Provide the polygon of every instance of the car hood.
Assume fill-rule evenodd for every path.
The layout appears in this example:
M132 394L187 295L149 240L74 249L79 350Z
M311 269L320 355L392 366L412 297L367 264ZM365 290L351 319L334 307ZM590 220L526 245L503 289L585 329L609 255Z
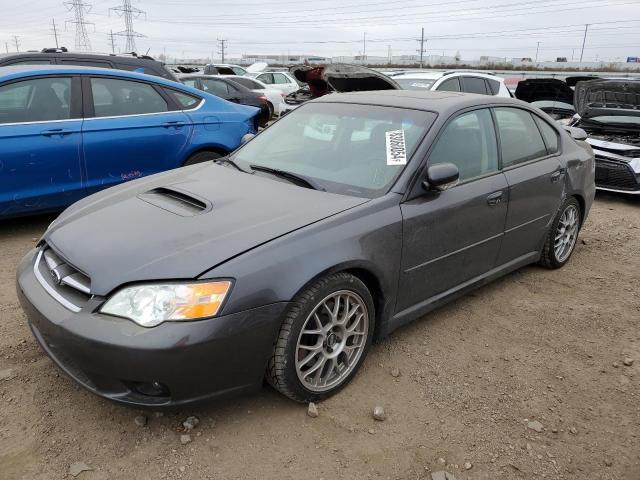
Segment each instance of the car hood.
M298 81L308 84L311 92L311 98L317 98L331 91L340 92L367 91L397 89L402 89L399 85L389 77L377 71L357 65L341 64L331 64L320 66L312 66L304 65L291 67L290 72Z
M574 92L565 81L557 79L528 79L519 82L516 88L515 97L529 103L543 101L555 101L569 104L573 104L574 98Z
M577 113L584 119L602 116L627 116L640 117L640 81L614 80L591 80L593 81L580 82L576 85L575 92L574 105Z
M127 183L88 197L66 210L45 233L44 240L68 262L90 278L92 295L105 295L122 284L146 280L191 279L236 256L281 236L363 203L366 199L315 191L256 174L247 174L228 167L207 163L184 168Z

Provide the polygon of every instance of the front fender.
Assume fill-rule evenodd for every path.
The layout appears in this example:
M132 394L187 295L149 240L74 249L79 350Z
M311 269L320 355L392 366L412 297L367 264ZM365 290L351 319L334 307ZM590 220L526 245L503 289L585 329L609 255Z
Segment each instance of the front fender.
M224 310L224 314L246 310L261 305L293 300L300 291L317 279L335 272L349 270L363 271L373 276L379 285L379 292L371 292L380 311L378 317L383 324L392 316L395 305L400 268L402 221L399 205L400 195L389 194L270 241L226 262L203 274L201 278L235 278L235 284ZM382 296L382 300L375 298L376 294Z

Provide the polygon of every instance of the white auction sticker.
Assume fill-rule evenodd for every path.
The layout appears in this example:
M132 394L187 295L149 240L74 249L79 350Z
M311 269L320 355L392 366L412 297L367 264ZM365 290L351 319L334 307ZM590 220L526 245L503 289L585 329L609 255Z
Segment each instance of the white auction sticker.
M406 165L407 160L406 157L406 150L404 130L397 130L395 131L388 131L385 133L386 137L386 155L387 165L393 166L398 165Z

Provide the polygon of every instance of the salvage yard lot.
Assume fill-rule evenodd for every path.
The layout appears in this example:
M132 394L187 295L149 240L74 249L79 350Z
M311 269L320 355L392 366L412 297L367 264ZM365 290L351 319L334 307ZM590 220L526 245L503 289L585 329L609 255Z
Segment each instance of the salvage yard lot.
M640 479L640 199L598 194L574 256L564 269L553 271L531 266L505 277L417 321L374 346L357 377L345 390L318 406L318 418L307 417L307 409L265 387L259 395L157 415L114 405L77 387L57 369L35 343L15 295L14 279L17 262L34 244L53 217L24 218L0 224L0 479L66 479L73 462L83 462L94 470L79 473L77 479L164 478L205 479L265 478L430 479L433 472L447 471L459 479ZM191 433L191 443L180 444L181 424L191 414L201 421ZM387 419L377 423L370 414L375 405L383 405ZM133 418L141 414L148 416L147 426L138 426ZM542 424L540 433L528 427L530 421Z

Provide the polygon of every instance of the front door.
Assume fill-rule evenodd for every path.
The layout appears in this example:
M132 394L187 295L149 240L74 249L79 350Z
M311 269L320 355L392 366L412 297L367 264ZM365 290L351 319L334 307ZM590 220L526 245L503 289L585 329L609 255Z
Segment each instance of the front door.
M184 161L192 130L192 124L188 116L182 111L170 111L167 101L150 83L105 77L86 78L84 84L92 101L93 115L89 114L83 125L83 147L87 172L87 188L90 193L129 180L178 167Z
M562 200L562 193L564 186L564 172L558 159L558 134L547 122L523 109L507 107L494 109L500 141L504 173L509 185L509 205L505 231L505 236L498 263L503 264L530 255L535 255L541 250L543 242Z
M480 109L461 114L448 124L439 137L428 159L428 165L450 162L458 166L460 177L458 185L441 192L428 192L424 195L402 204L403 226L403 245L401 278L396 312L400 313L416 308L451 292L491 270L495 265L502 239L507 211L507 182L505 176L500 172L496 139L491 113L488 109Z
M0 217L51 210L58 210L80 199L85 194L82 175L81 140L81 122L79 105L75 108L72 98L80 95L79 82L69 77L43 77L12 82L0 86Z

